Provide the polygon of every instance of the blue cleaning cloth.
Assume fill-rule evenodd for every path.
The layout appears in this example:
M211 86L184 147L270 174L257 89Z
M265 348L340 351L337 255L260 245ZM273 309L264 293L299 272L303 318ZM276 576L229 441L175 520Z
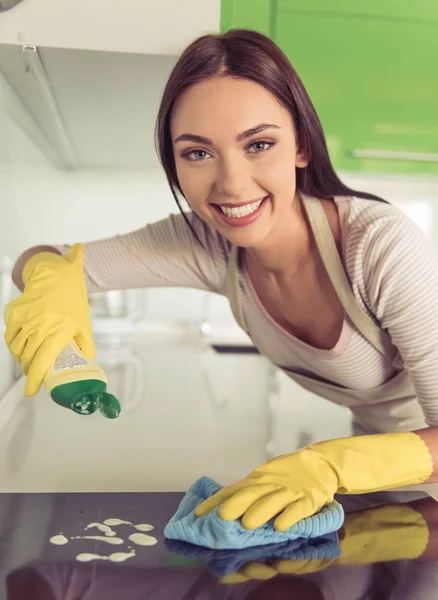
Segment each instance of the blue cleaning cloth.
M332 560L338 558L341 554L337 533L333 532L318 538L306 539L299 538L276 544L245 548L240 550L215 550L202 547L175 540L165 539L165 545L168 550L177 554L191 558L195 561L202 561L210 572L217 577L222 577L237 572L248 562L255 562L268 563L278 559L297 560Z
M181 502L175 514L166 526L164 532L165 537L212 549L240 549L271 544L276 544L292 540L316 538L338 530L342 526L344 519L344 512L342 506L335 500L313 516L303 519L284 532L275 531L273 524L275 519L254 530L246 530L239 521L224 521L218 517L218 507L205 517L196 517L195 512L196 507L206 499L222 489L220 485L212 479L207 477L200 477L188 491Z

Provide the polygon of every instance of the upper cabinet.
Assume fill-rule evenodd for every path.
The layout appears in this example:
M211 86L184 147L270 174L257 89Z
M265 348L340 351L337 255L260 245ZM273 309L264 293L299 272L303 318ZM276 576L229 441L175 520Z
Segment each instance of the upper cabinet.
M362 18L389 18L397 20L407 19L426 22L433 20L438 21L438 12L436 8L436 0L417 0L414 2L403 0L368 0L365 2L355 2L351 0L332 0L328 3L327 0L277 0L276 4L280 10L292 8L297 11L314 12L324 13L333 15L337 14L354 16Z
M156 172L161 170L154 143L156 118L163 89L177 58L172 56L46 48L32 49L10 44L0 44L0 141L6 140L6 144L0 143L0 162L35 161L40 153L48 164L58 169L78 170L85 169L136 169ZM22 142L24 138L39 151L33 156Z
M120 2L104 0L24 0L13 8L0 14L0 44L25 44L46 47L167 55L178 55L189 42L200 35L219 30L220 8L220 0L162 0L155 2L148 0L124 0Z
M284 50L306 87L322 122L333 163L339 170L421 174L438 174L438 3L434 0L418 0L414 5L404 0L371 0L364 4L353 3L348 0L334 0L328 5L322 0L255 0L223 0L221 27L224 31L231 27L249 27L267 34Z

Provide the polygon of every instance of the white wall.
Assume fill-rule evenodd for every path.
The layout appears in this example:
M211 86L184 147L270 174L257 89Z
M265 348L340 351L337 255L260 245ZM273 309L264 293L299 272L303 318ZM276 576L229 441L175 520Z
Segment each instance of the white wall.
M158 173L82 171L78 172L58 171L48 168L25 165L9 165L0 174L1 201L11 217L13 225L18 225L10 251L17 256L24 248L41 243L71 243L77 241L88 241L130 231L141 227L147 222L152 222L178 211L164 178ZM9 193L14 198L13 207L8 199Z
M438 177L420 177L414 178L407 176L398 176L340 173L342 180L353 189L373 193L391 202L405 212L434 242L438 249Z

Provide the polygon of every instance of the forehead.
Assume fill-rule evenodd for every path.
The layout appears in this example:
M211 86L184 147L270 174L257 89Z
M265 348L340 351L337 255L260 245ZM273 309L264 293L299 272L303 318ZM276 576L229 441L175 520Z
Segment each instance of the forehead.
M194 85L187 90L177 99L171 115L171 128L173 137L185 133L193 133L212 137L221 133L230 132L234 135L259 123L268 122L283 126L287 124L291 125L291 119L288 112L268 90L258 83L249 80L226 77L218 77Z

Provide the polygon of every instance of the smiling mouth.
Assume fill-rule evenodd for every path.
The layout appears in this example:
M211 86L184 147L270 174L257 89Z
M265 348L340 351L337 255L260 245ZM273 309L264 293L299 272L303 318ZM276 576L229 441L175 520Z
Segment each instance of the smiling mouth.
M262 203L267 197L267 196L261 199L245 205L237 207L231 207L227 206L217 205L218 209L228 217L239 219L249 215L255 212L259 208Z

